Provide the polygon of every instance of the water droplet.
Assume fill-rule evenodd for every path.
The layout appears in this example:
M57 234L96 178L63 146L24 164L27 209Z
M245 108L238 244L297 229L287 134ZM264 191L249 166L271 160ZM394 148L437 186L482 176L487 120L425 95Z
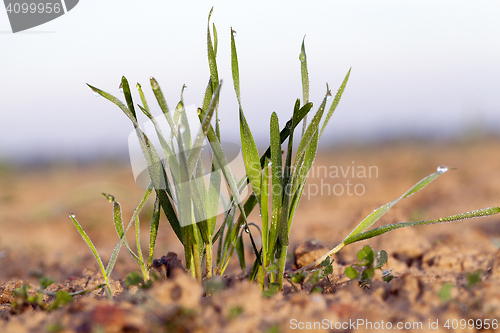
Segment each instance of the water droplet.
M180 124L182 125L179 125L179 130L180 134L183 134L184 133L186 129L184 125Z
M119 86L119 90L122 94L124 92L123 89L122 83L121 82Z
M449 170L449 168L447 166L443 165L442 165L438 167L437 170L438 173L441 174Z
M331 91L329 90L328 89L327 96L327 101L330 100L330 99L332 95Z
M247 234L251 233L250 232L248 227L244 227L246 228L244 229Z
M96 97L100 96L99 95L96 91L92 91L92 94Z
M272 162L269 162L268 165L269 167L272 166Z
M235 35L236 37L237 33L233 28L232 33L234 37Z
M70 212L69 215L70 217L75 218L75 214L72 212Z

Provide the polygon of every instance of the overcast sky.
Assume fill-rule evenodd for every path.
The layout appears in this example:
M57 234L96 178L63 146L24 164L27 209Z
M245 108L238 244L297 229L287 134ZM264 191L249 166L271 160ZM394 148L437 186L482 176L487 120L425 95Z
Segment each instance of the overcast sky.
M73 10L49 23L12 35L6 12L0 9L0 41L1 51L0 74L0 159L18 159L120 154L127 151L127 138L133 126L117 107L100 97L94 97L86 82L122 98L118 88L122 74L126 76L133 87L140 81L155 112L159 112L149 85L149 77L154 76L160 84L172 109L178 102L182 85L186 83L185 103L200 106L209 74L206 52L207 17L211 6L215 6L212 18L219 33L218 61L220 76L224 81L220 103L222 136L235 141L239 132L237 109L230 72L230 27L237 31L236 41L238 51L243 109L258 141L268 141L270 113L276 110L282 125L290 117L295 99L301 97L300 64L298 59L302 39L305 34L311 87L311 99L318 107L325 92L326 81L335 92L351 66L352 73L343 98L330 124L322 146L337 142L364 141L399 135L435 136L456 134L478 128L500 131L500 1L258 1L246 2L228 1L82 0Z

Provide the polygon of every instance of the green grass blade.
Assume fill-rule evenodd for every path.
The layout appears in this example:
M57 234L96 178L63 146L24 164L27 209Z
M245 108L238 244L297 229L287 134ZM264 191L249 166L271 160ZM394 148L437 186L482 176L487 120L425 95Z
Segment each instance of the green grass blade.
M162 91L158 83L155 78L151 77L150 80L151 86L153 90L153 92L162 111L175 137L178 134L177 129L169 109Z
M320 138L325 128L339 103L343 93L348 81L350 74L351 70L350 68L345 78L337 92L337 93L327 114L323 123L320 133Z
M288 222L288 218L289 206L291 193L291 162L293 151L293 141L294 127L293 120L300 107L300 102L301 101L297 100L294 109L294 115L292 118L292 123L287 123L290 127L290 132L288 140L288 147L285 162L283 173L282 193L283 197L283 201L281 209L279 229L278 231L279 235L278 236L279 242L283 248L289 246Z
M246 270L245 257L243 239L242 234L240 234L237 239L236 246L236 250L237 256L239 260L240 264L240 268L244 271Z
M308 103L309 101L309 81L307 65L307 59L305 49L305 36L304 36L301 48L301 52L299 56L299 59L301 63L301 75L303 95L303 103L304 105ZM307 124L307 116L305 116L303 121L302 136L306 133L305 132Z
M159 200L160 205L172 228L179 240L184 246L184 242L181 228L180 223L178 219L177 214L172 204L171 198L164 189L156 189L157 196Z
M206 112L212 99L213 94L212 85L212 79L210 78L205 91L204 98L203 102L202 107L203 112Z
M120 204L116 201L114 196L106 193L102 193L106 198L110 202L113 204L113 220L115 227L115 229L120 240L124 234L124 227L123 223L122 212ZM140 265L140 259L133 251L129 246L126 238L124 238L124 244L128 250L133 259Z
M240 132L243 156L247 172L247 175L253 190L256 195L258 202L260 203L261 192L260 194L262 176L261 172L261 168L258 151L252 134L241 107L239 113L240 117Z
M353 236L355 236L363 232L371 226L377 221L390 209L399 201L408 197L422 189L446 171L438 171L428 176L421 180L400 197L399 198L380 207L370 214L362 221L359 224L356 228L351 231L351 233L345 238L347 239Z
M266 266L268 261L269 233L269 189L270 191L269 184L269 166L265 166L262 180L261 189L261 205L260 205L262 224L262 244L263 256L264 260L263 261L263 266Z
M212 87L212 91L216 91L215 90L219 83L217 66L216 59L216 54L214 48L212 44L212 40L210 30L210 20L213 10L213 6L209 14L208 18L207 35L207 49L209 66L210 70Z
M236 95L240 108L241 108L240 88L239 77L239 69L235 42L234 35L234 31L231 26L231 63L233 82L234 88Z
M218 41L217 32L214 22L212 25L214 37L214 54L215 56L217 55Z
M272 184L272 204L271 225L269 233L269 242L268 246L269 248L268 252L270 255L274 255L276 241L277 239L282 203L282 194L283 190L282 185L283 181L282 176L282 159L281 144L279 128L279 121L276 112L273 112L271 116L270 127L270 142L271 140L270 148Z
M151 193L153 188L153 184L151 182L146 190L144 195L140 203L135 209L131 219L127 227L124 231L111 256L106 268L106 272L109 277L113 269L117 259L120 250L122 245L127 242L126 235L132 224L136 223L140 212L146 203ZM136 259L137 256L133 257L143 269L144 264L143 260ZM133 251L128 247L127 243L127 247L132 254Z
M300 165L300 169L297 174L296 180L296 184L291 185L294 189L294 196L292 200L290 209L288 227L290 232L291 225L295 214L298 208L305 186L307 179L307 177L316 156L319 138L319 134L320 133L316 132L307 148L303 159L303 163Z
M346 245L371 238L399 228L423 225L451 222L459 221L469 219L494 215L500 213L500 207L491 207L450 216L433 220L422 221L414 222L404 222L392 224L387 225L379 227L373 229L350 237L344 240L343 243Z
M151 267L151 266L153 259L154 247L155 247L158 231L160 216L159 198L157 196L154 205L152 218L151 220L150 233L149 250L147 267L148 271Z
M128 107L128 108L134 117L136 119L137 119L131 94L130 87L128 83L128 81L123 75L121 83L123 91Z
M243 222L248 229L248 222L246 216L245 209L243 206L236 181L233 174L230 169L229 165L221 147L220 142L217 137L211 125L210 125L207 133L207 137L212 148L212 150L218 162L221 167L222 172L227 182L234 200L240 211L240 218L238 219L239 223ZM251 231L249 235L256 255L258 254L258 250L257 250ZM198 117L204 117L204 113L200 113ZM236 238L233 239L236 241Z
M214 95L210 104L208 108L207 112L204 113L204 117L201 121L201 126L198 132L194 142L193 147L189 155L188 160L188 172L189 176L192 176L196 165L200 157L205 139L210 126L211 119L215 109L218 103L222 82L221 80L221 84L216 88Z
M97 88L89 84L87 84L94 92L100 95L113 103L118 106L133 123L136 126L138 126L137 119L135 115L135 113L131 112L125 104L124 104L118 99L112 95Z
M325 109L326 103L328 97L329 91L327 85L327 93L324 98L318 110L315 115L314 115L301 140L297 151L293 168L294 173L292 178L295 178L300 170L301 163L303 163L303 158L314 135L318 132L319 124L323 115Z
M138 82L136 85L137 90L138 89L143 106L143 109L147 110L149 114L149 106L146 99L141 86ZM151 117L147 115L149 119Z
M108 295L111 299L112 297L111 289L110 287L108 275L101 259L99 255L97 250L92 242L79 223L76 219L74 214L70 213L69 217L71 219L80 235L85 242L88 246L97 261L103 275L107 288Z

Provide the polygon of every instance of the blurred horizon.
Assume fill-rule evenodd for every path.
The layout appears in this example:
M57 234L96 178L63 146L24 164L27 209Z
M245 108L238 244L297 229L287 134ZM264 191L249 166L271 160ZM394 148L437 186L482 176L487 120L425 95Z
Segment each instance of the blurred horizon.
M224 80L220 99L221 135L228 141L239 142L238 108L231 79L229 34L231 26L236 32L243 109L258 145L264 149L268 144L270 114L276 110L282 127L291 115L295 98L302 98L299 55L304 34L310 81L310 100L318 107L326 91L325 82L335 94L350 67L352 72L342 99L320 143L320 149L353 144L360 145L405 140L449 141L500 135L500 45L494 42L500 32L500 3L493 1L474 3L466 1L392 1L310 2L288 1L240 3L225 1L172 3L150 0L139 2L86 0L56 20L20 33L12 34L6 12L0 11L0 43L3 47L3 60L0 64L0 114L3 126L0 132L0 162L17 163L32 163L55 160L82 161L106 158L127 160L127 138L133 128L126 116L114 105L101 97L95 98L85 82L123 99L118 87L123 74L129 80L136 103L140 101L134 83L140 82L155 115L161 113L148 84L152 74L161 85L171 109L177 104L183 83L187 85L184 97L186 104L200 105L209 76L206 54L206 33L208 12L214 6L211 22L216 25L219 39L217 58L220 78Z

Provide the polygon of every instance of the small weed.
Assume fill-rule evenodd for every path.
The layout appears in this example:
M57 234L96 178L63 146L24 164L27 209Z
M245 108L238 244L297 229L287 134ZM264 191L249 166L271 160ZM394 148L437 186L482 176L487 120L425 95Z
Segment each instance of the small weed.
M56 292L50 292L45 289L53 283L55 283L53 279L43 276L38 280L41 288L30 292L31 287L26 284L13 290L13 293L16 298L11 304L12 312L19 313L28 307L31 306L38 309L49 311L54 310L67 304L73 300L73 296L87 293L101 288L105 286L104 284L96 286L94 289L75 292L70 293L64 290L60 290ZM52 296L54 298L52 302L46 302L42 299L44 295Z
M481 282L482 272L481 270L477 270L476 272L471 273L467 273L466 278L466 287L469 289L476 285L480 284Z
M382 267L388 260L388 255L384 250L380 251L375 251L368 245L366 245L357 253L358 263L346 268L345 273L351 280L359 280L360 287L369 287L370 283L375 271L377 269L382 270L382 279L387 282L391 281L393 277L390 270L383 271Z

